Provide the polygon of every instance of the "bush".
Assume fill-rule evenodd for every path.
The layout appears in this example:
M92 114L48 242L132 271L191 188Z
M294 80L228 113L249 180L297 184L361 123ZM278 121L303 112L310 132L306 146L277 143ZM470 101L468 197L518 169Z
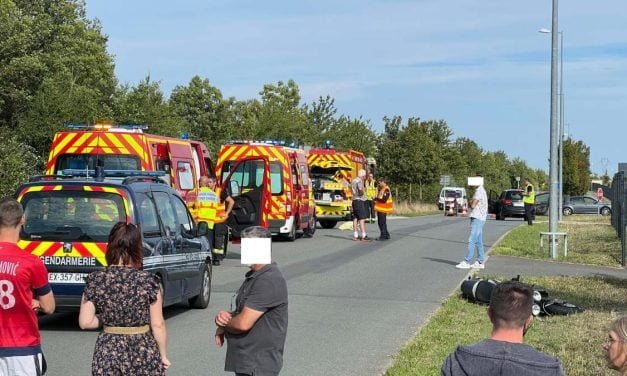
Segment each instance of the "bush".
M41 160L37 155L32 147L26 144L19 142L15 136L9 135L5 131L0 134L0 197L4 197L13 194L19 185L27 181L29 177L38 173L38 166L41 166Z

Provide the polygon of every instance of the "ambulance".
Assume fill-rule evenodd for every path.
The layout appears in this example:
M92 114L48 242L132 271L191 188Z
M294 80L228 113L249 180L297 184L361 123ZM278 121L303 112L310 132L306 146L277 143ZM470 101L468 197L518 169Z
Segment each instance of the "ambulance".
M281 236L292 242L299 235L312 238L316 228L315 207L306 155L303 149L286 146L284 142L274 141L232 141L222 146L217 158L216 174L224 189L228 191L236 203L228 220L233 236L237 237L240 231L249 226L259 224L269 229L274 236Z
M46 175L63 175L64 169L75 175L77 170L85 170L87 175L98 167L108 171L122 170L127 171L161 171L166 172L162 178L179 193L188 204L196 201L199 176L212 174L212 162L207 148L202 142L181 138L175 138L148 134L143 132L148 128L144 125L80 124L66 124L68 130L55 133L45 168ZM188 205L192 211L194 205Z
M307 159L313 183L313 191L316 208L316 218L323 228L334 228L338 221L352 220L352 196L350 186L352 180L357 174L360 169L368 170L368 162L363 153L354 150L342 151L336 150L327 142L324 148L315 148L308 151Z

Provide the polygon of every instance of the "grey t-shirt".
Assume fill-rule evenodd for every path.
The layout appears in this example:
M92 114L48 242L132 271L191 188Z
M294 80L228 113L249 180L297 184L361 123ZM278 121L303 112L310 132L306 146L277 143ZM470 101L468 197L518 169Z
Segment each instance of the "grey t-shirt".
M484 376L507 376L511 375L522 376L563 376L564 372L560 361L541 352L528 345L488 339L473 345L461 346L445 360L441 370L441 376L479 375Z
M224 371L255 375L277 375L283 366L283 353L288 324L288 295L286 282L276 264L272 263L255 272L251 270L246 274L246 278L238 291L237 300L237 312L247 307L264 313L247 333L239 334L226 333L227 349Z
M361 178L357 177L352 180L351 188L352 192L352 199L355 200L366 201L366 197L363 180Z

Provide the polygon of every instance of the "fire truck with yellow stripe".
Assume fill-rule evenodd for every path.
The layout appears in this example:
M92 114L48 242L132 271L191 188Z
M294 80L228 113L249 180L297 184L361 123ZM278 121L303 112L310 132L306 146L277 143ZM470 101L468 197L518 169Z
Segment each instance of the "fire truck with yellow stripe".
M307 158L313 183L313 191L316 207L316 216L318 221L323 228L334 228L338 221L352 220L352 205L351 182L361 168L367 171L367 160L362 153L354 150L340 151L333 148L328 141L323 148L313 148L308 153Z
M188 204L196 201L199 176L212 174L212 163L206 146L200 142L187 139L161 136L144 133L148 126L142 125L84 124L65 124L70 129L55 133L45 170L47 175L62 174L63 170L94 170L99 166L105 170L152 171L162 171L166 174L162 178L180 193Z
M241 230L257 222L261 223L275 235L284 237L291 241L301 234L305 237L312 237L316 227L315 208L309 175L309 170L304 150L287 145L283 142L271 140L272 141L232 141L222 146L216 162L216 175L235 202L232 214L227 221L235 238ZM268 176L264 171L264 166L267 166Z

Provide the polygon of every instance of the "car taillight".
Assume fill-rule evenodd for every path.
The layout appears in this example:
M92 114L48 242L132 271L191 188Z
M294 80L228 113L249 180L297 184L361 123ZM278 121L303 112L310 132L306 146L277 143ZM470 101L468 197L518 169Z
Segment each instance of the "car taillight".
M512 203L512 201L508 199L504 199L503 202L504 205L511 205Z

